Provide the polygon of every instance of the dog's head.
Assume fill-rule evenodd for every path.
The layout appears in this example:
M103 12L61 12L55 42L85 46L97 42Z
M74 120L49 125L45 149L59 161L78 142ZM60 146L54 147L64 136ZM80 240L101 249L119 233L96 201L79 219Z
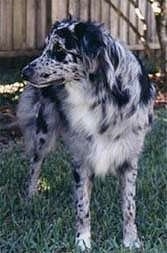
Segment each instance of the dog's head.
M68 19L60 22L56 22L52 27L51 31L46 40L46 45L40 57L39 57L33 61L24 68L22 72L24 79L29 81L35 86L40 88L54 84L58 84L67 83L75 80L79 80L83 78L93 78L93 73L98 70L98 63L97 58L100 62L104 53L104 48L108 45L105 45L105 41L103 33L100 25L88 22L82 22L74 20Z

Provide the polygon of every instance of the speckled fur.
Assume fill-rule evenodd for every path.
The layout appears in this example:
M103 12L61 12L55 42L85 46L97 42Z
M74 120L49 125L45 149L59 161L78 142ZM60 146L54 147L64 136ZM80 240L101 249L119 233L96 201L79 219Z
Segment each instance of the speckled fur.
M23 69L23 75L29 82L21 97L18 108L18 117L24 134L26 146L31 158L30 172L28 178L26 191L29 198L37 191L37 183L43 159L54 144L57 138L61 135L71 154L75 186L76 224L76 243L83 250L91 247L90 218L90 212L89 208L92 184L94 175L104 176L108 173L117 175L121 182L123 219L123 242L126 247L140 247L135 220L136 209L135 204L135 189L137 173L137 164L139 155L142 149L145 135L150 127L153 111L153 100L154 88L149 82L142 66L130 51L123 47L118 41L113 39L105 29L98 24L73 20L66 20L55 23L47 39L45 48L41 56L36 59Z

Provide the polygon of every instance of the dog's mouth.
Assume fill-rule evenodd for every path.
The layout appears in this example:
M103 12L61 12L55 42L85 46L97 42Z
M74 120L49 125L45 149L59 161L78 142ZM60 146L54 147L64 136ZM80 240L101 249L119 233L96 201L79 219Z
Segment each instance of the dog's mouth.
M30 81L30 83L29 84L37 88L42 88L47 87L51 85L63 85L65 81L65 79L63 78L58 79L53 81L51 81L44 83L38 83Z

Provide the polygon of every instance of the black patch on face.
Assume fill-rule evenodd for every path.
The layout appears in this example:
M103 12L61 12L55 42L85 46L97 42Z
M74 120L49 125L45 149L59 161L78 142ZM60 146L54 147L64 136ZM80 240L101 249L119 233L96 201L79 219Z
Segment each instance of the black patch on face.
M124 89L124 91L121 86L122 86L121 83L121 78L117 78L117 84L113 86L111 94L112 94L112 98L114 103L119 107L125 106L128 102L129 102L130 98L129 90L128 89Z
M67 28L63 28L59 30L58 29L57 33L59 36L65 39L65 47L69 50L76 48L76 41L71 31Z
M79 183L81 179L80 180L80 175L79 174L75 169L73 172L74 179L77 184Z
M43 133L47 133L48 131L48 126L45 120L43 113L43 108L41 104L39 111L38 116L36 120L37 128L36 133L38 134L41 130Z
M65 59L66 55L66 52L62 49L60 48L59 44L55 44L52 51L51 52L50 56L52 59L56 59L57 61L61 62Z
M57 61L62 62L65 58L66 57L66 53L62 51L63 52L56 52L56 59Z

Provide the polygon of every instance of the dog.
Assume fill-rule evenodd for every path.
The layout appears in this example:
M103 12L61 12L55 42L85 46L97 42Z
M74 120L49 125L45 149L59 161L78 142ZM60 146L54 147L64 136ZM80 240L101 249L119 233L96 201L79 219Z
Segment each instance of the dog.
M22 71L23 78L28 81L27 85L20 98L18 109L18 117L30 158L30 168L25 191L29 199L37 192L37 185L42 163L46 155L55 144L57 138L61 136L70 153L75 185L76 233L76 244L83 251L91 248L90 215L90 202L91 190L94 176L104 176L108 174L115 174L120 181L122 196L123 228L123 243L125 247L134 248L140 248L141 246L135 222L136 209L135 202L137 170L137 164L143 145L145 136L150 128L153 118L153 104L155 91L141 63L128 49L110 35L108 31L100 23L76 20L67 18L53 25L46 41L42 54L25 67Z

